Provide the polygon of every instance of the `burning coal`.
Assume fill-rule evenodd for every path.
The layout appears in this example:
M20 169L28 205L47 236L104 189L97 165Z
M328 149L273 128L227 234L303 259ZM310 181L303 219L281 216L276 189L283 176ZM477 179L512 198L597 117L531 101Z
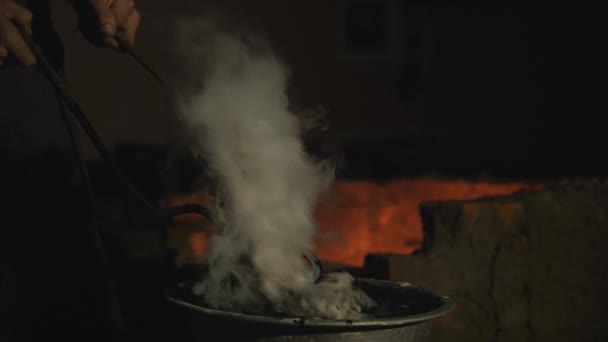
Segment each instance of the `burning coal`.
M303 261L302 255L314 252L313 238L316 232L313 214L318 197L333 180L333 169L323 162L314 161L305 153L300 136L305 125L289 110L286 90L289 73L262 38L246 32L235 32L216 25L216 21L208 18L182 21L178 26L178 47L188 71L201 84L195 84L181 94L178 108L192 138L194 152L208 163L216 191L215 196L221 208L217 216L218 233L210 241L205 263L208 270L206 277L194 286L195 294L202 296L207 305L218 309L253 313L266 313L270 311L281 314L334 319L360 319L363 311L373 306L373 301L361 291L353 288L352 277L345 273L328 274L318 284L309 265Z

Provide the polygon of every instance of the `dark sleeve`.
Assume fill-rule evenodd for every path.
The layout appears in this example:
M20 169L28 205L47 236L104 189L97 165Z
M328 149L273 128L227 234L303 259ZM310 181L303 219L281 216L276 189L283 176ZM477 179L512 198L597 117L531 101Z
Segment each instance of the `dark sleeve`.
M38 336L78 336L88 330L90 335L96 333L100 336L109 329L108 325L103 274L92 234L89 229L89 205L85 187L78 166L79 161L61 103L54 90L44 76L34 68L2 67L0 71L0 173L0 186L4 200L0 208L1 218L0 233L2 292L0 313L9 315L12 320L0 322L0 331L14 331L23 341Z

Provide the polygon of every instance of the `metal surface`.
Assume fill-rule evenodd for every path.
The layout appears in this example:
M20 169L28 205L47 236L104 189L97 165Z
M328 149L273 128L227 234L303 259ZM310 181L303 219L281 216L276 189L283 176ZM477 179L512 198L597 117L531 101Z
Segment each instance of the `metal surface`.
M175 93L175 89L154 69L147 63L143 60L133 47L128 41L123 31L120 30L116 33L115 38L119 45L121 49L131 56L135 61L151 75L162 85L170 89L172 93Z
M250 315L216 310L193 304L187 288L183 285L174 288L167 293L167 299L188 324L185 328L191 330L191 341L241 341L245 342L280 341L306 342L311 341L348 341L421 342L427 340L433 320L450 312L455 305L451 300L424 289L418 288L406 283L398 283L366 279L357 279L356 284L377 301L389 301L392 309L389 315L367 320L355 321L340 321L291 317L275 317Z

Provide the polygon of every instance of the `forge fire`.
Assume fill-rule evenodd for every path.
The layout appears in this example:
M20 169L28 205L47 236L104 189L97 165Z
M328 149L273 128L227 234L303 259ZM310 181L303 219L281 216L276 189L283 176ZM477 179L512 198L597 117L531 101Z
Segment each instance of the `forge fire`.
M316 248L316 255L324 261L351 266L362 266L366 255L376 253L410 254L422 247L423 234L419 208L420 203L447 200L471 200L485 197L507 195L524 190L539 190L542 185L519 182L508 182L500 183L428 178L401 179L382 184L370 181L352 181L342 180L336 181L317 207L315 216L318 232ZM178 264L198 263L202 260L207 250L209 237L215 229L197 215L193 214L177 218L172 226L173 246L179 251ZM174 195L167 199L167 206L177 206L189 203L209 205L207 193L201 190L185 194Z
M444 180L429 178L413 178L392 181L384 184L361 181L338 181L325 200L321 202L317 210L316 218L319 230L317 254L321 259L341 264L356 266L363 266L365 255L373 253L409 254L421 248L423 239L422 226L419 210L420 203L432 201L453 200L469 200L491 196L508 195L518 191L538 189L539 185L531 185L524 183L501 183L475 182L463 180Z

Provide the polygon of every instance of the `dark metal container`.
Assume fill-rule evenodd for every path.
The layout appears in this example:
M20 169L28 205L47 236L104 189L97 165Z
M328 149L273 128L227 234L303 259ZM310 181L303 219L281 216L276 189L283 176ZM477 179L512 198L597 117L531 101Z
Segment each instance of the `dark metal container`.
M215 310L194 304L189 290L183 284L167 291L167 299L175 311L184 321L192 341L223 341L272 342L276 341L305 342L343 341L354 342L364 341L369 342L418 342L427 341L433 320L450 312L454 307L453 301L430 291L404 283L366 279L356 279L356 285L361 288L378 303L384 303L386 313L373 319L356 321L341 321L314 319L258 316Z

